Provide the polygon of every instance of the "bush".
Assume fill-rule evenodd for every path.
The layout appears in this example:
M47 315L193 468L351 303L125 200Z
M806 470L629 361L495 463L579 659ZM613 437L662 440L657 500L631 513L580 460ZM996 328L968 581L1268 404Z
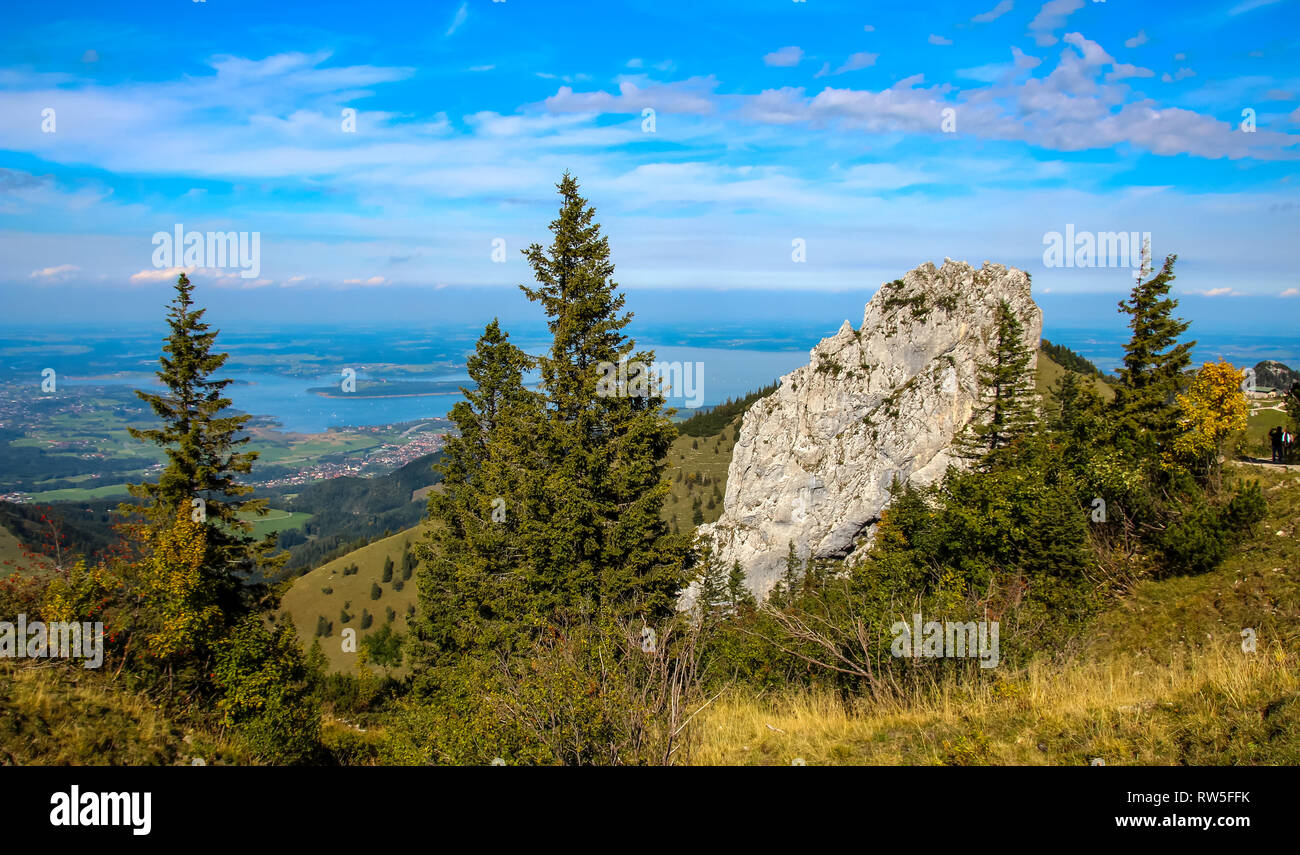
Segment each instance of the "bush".
M373 617L367 610L363 609L360 624L361 629L367 629L373 624Z
M384 762L407 764L487 765L499 757L511 765L652 765L685 762L690 745L683 740L684 718L702 703L696 682L693 637L675 638L675 631L661 626L656 652L643 652L639 621L630 626L604 621L552 627L536 641L504 663L493 657L466 657L453 666L437 668L424 688L399 704L393 726L386 730Z
M267 629L260 616L253 615L242 620L218 647L214 676L222 694L216 706L224 724L236 729L260 759L274 763L302 763L313 759L319 752L320 711L308 688L308 674L303 655L291 626L284 624Z
M402 657L402 648L405 637L403 633L395 632L390 623L386 623L362 640L361 645L366 652L366 660L388 667L397 667L401 665Z
M372 582L369 595L372 601L377 600L382 596L382 588L376 583Z
M1196 575L1211 571L1220 565L1234 547L1253 532L1265 515L1265 504L1258 481L1237 484L1232 496L1226 504L1218 507L1197 494L1183 500L1175 516L1157 538L1157 545L1165 560L1165 575L1181 574Z

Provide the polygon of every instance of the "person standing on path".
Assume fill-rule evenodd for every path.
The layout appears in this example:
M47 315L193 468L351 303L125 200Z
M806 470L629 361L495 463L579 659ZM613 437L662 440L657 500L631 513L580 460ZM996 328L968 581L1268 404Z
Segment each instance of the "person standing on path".
M1276 463L1281 462L1282 457L1283 437L1283 428L1280 426L1276 426L1269 430L1268 435L1270 441L1272 453L1272 462Z

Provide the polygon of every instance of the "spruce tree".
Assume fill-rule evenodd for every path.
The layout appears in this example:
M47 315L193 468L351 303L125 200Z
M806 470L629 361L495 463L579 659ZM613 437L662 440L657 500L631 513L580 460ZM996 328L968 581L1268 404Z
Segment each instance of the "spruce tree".
M273 545L274 535L258 544L250 535L251 525L241 519L240 512L265 513L265 501L244 499L253 489L237 482L237 476L249 472L258 454L240 450L250 439L243 431L250 416L225 414L232 402L222 394L231 381L212 376L223 367L228 354L212 352L217 334L202 320L205 310L194 305L192 284L185 274L180 274L166 320L170 329L160 358L161 368L156 375L166 389L160 394L136 391L162 422L156 429L128 429L134 438L161 446L168 458L157 483L129 484L130 494L145 501L143 511L149 525L156 530L173 526L180 515L202 523L207 545L202 568L208 600L219 605L228 624L249 608L257 589L243 584ZM132 513L142 509L123 504L122 511Z
M697 546L696 569L697 567L695 604L701 627L707 629L716 626L726 614L729 600L727 585L727 575L721 563L714 555L710 544L702 541Z
M518 592L523 578L528 575L518 543L520 526L528 500L527 483L535 474L536 462L531 453L532 436L543 419L536 394L525 389L523 377L533 360L511 343L496 320L486 327L466 365L474 387L460 389L464 398L449 413L458 431L447 439L437 470L442 476L440 491L430 492L428 504L432 527L414 550L426 568L417 578L421 616L413 634L417 648L423 642L422 658L431 662L481 646L491 646L514 635L511 626L528 618Z
M997 310L996 342L988 361L978 366L979 399L976 403L971 422L956 444L957 455L974 462L976 469L991 469L1005 464L1010 458L1012 446L1033 431L1035 422L1032 375L1030 368L1032 354L1023 341L1024 328L1007 303L1002 301Z
M1121 445L1152 457L1167 445L1178 432L1178 409L1174 398L1182 383L1182 374L1190 364L1190 351L1196 342L1179 343L1178 339L1190 324L1171 316L1178 302L1169 297L1176 255L1168 255L1159 274L1145 282L1138 280L1128 299L1118 303L1119 310L1130 316L1131 339L1125 346L1124 367L1118 371L1120 381L1114 403L1116 439Z
M731 615L738 614L745 610L756 607L756 600L753 594L746 585L746 579L744 571L738 560L734 562L728 577L727 588Z
M614 280L608 242L573 177L566 173L557 187L561 200L559 215L550 225L553 240L547 249L536 243L524 250L537 284L520 288L544 310L553 339L549 352L539 359L547 419L536 445L546 458L538 484L537 523L527 541L530 586L542 610L593 613L600 610L652 619L672 614L682 584L687 543L670 532L660 512L669 491L663 463L676 432L663 410L663 398L637 375L637 362L644 370L654 362L654 353L635 350L635 342L623 332L632 318ZM626 383L617 378L619 362L627 361Z

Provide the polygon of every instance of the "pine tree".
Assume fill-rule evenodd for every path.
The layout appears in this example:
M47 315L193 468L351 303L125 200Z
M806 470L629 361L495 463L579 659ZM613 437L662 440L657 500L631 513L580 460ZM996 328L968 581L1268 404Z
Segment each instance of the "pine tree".
M382 576L381 581L384 583L389 583L393 580L394 563L391 556L386 557L382 572Z
M728 579L727 588L731 615L735 615L756 607L756 599L746 584L746 579L744 571L738 560L733 563Z
M1012 445L1033 431L1035 420L1032 375L1029 368L1032 354L1023 341L1024 328L1007 303L1002 302L997 312L996 344L987 362L978 366L979 395L970 424L955 445L958 455L972 461L977 469L993 469L1007 462Z
M543 308L554 340L548 354L540 358L542 385L547 402L547 421L537 444L546 459L539 485L539 524L528 542L528 563L534 575L529 581L543 611L558 609L591 612L608 608L614 613L655 618L672 614L682 584L687 543L671 534L660 512L669 491L663 463L677 431L664 413L662 396L636 375L654 362L653 352L635 352L635 343L623 331L632 318L614 281L608 242L573 177L566 173L557 187L561 200L559 215L549 226L553 234L549 249L535 243L524 251L538 285L520 289ZM617 364L627 361L626 384L618 378Z
M251 526L239 516L245 512L266 513L266 501L243 499L253 488L237 483L236 476L250 472L257 453L238 450L250 440L243 430L250 417L246 415L223 415L232 402L222 394L231 381L212 376L223 366L229 354L212 352L217 334L202 320L205 310L195 306L192 286L186 274L179 275L167 319L171 331L164 344L157 376L166 390L160 394L136 391L161 421L161 427L146 429L128 428L134 438L160 446L167 454L167 463L157 483L129 484L130 494L145 501L143 511L149 527L160 532L185 515L204 526L206 550L201 562L204 593L199 598L217 605L227 627L249 610L260 589L245 583L260 561L275 565L265 558L275 542L273 534L259 543L250 536ZM139 507L124 504L120 510L129 513L141 511Z
M701 627L706 629L717 625L725 615L728 604L727 575L721 563L715 556L709 543L702 540L696 547L696 567L697 567L695 604Z
M461 390L464 399L454 406L449 416L459 430L448 438L437 470L441 475L442 490L430 493L428 507L433 526L414 550L426 568L417 579L421 618L412 635L425 646L422 655L428 662L478 646L490 646L513 635L507 624L527 618L518 591L527 572L518 544L536 461L530 449L542 417L537 396L523 387L523 374L532 366L532 359L513 345L495 320L485 329L466 365L475 386ZM494 511L504 514L504 520L493 520Z
M1178 432L1178 413L1175 396L1181 386L1182 374L1190 365L1190 351L1196 342L1179 343L1178 338L1188 329L1188 323L1171 316L1178 302L1169 297L1176 255L1168 255L1158 275L1144 282L1139 279L1128 300L1118 303L1120 312L1130 315L1131 339L1125 346L1124 366L1119 372L1120 382L1112 407L1117 418L1115 426L1119 444L1151 456L1166 447Z
M784 577L783 581L785 590L793 600L799 589L799 562L795 545L792 539L788 544L788 550L785 565Z

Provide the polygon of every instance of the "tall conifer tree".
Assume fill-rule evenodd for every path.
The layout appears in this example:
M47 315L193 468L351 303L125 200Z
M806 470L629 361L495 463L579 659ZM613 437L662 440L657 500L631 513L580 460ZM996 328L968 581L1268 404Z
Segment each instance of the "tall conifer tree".
M561 200L559 216L549 225L554 237L549 248L534 244L524 251L538 284L520 288L545 311L554 340L548 354L540 358L542 386L547 403L547 421L536 443L547 459L539 487L536 523L528 544L532 586L543 609L590 612L608 607L613 614L652 616L670 615L682 583L688 545L684 537L672 535L659 514L670 488L663 476L666 456L676 431L664 413L662 396L636 388L634 363L653 364L653 352L635 352L635 344L623 331L631 319L615 281L608 242L573 177L566 173L557 187ZM612 391L602 384L621 361L628 361L629 382Z
M415 636L428 645L423 658L437 662L444 656L510 641L517 626L528 618L528 609L519 592L528 572L518 542L528 503L526 485L538 460L530 458L532 437L543 419L537 394L524 389L523 376L531 367L532 359L511 343L496 320L486 327L466 365L474 387L461 389L464 400L456 404L449 415L459 431L447 440L438 469L442 477L440 490L429 494L429 516L434 525L416 549L426 568L417 578L421 615Z
M1175 396L1183 382L1182 374L1190 366L1190 351L1196 342L1178 342L1178 338L1188 329L1188 323L1171 316L1178 302L1169 297L1176 255L1168 255L1159 274L1144 282L1139 278L1128 299L1118 303L1120 311L1130 316L1131 339L1125 346L1125 355L1113 407L1118 419L1115 425L1118 442L1149 455L1166 447L1179 430Z
M265 513L265 501L240 498L252 492L252 487L238 483L237 476L249 472L258 454L240 450L250 439L243 430L250 417L225 413L232 403L223 393L231 380L214 378L229 354L212 352L217 334L202 320L205 310L194 305L192 284L185 274L179 275L167 318L170 333L164 343L157 376L165 388L161 394L136 391L162 422L159 428L129 430L134 438L163 447L168 459L157 483L130 484L130 494L145 500L144 512L151 526L161 528L173 525L181 514L204 524L207 549L202 564L207 583L227 620L234 620L255 591L242 584L270 548L270 542L256 543L250 534L251 526L240 517L241 512ZM140 509L125 505L127 512Z
M975 462L976 468L995 468L1007 462L1012 445L1032 432L1036 421L1032 374L1029 367L1032 355L1023 342L1024 328L1007 303L1003 301L997 309L996 343L988 361L977 367L980 394L969 426L959 439L955 449L959 455Z

